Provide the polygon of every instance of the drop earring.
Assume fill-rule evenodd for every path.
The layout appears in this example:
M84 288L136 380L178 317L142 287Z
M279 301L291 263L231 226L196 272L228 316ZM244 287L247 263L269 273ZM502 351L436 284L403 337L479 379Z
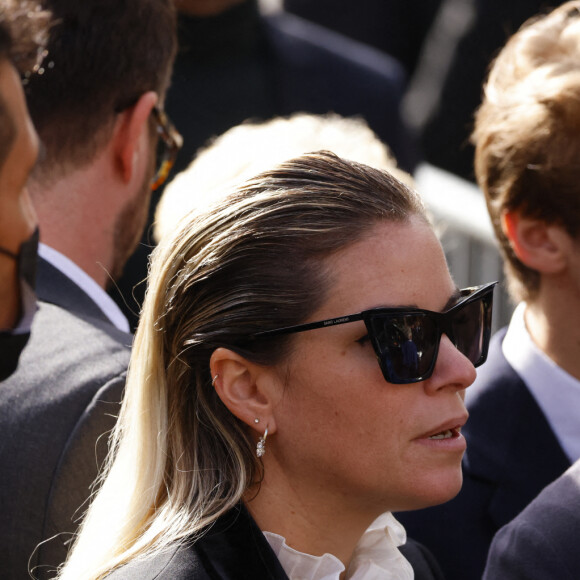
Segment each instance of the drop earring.
M268 434L268 430L267 426L264 433L259 439L256 448L256 454L258 458L261 458L265 453L265 447L266 439Z

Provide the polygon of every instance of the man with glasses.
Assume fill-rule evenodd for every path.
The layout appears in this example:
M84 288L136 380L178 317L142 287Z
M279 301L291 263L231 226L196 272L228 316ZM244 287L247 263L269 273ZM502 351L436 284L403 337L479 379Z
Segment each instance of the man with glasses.
M28 578L29 568L37 578L47 578L64 559L107 446L107 434L113 426L122 394L132 338L127 321L104 290L118 277L141 236L148 212L152 188L162 184L181 141L162 111L175 50L175 16L171 0L51 0L46 3L55 20L44 61L38 75L28 78L25 87L29 111L45 149L28 186L38 215L41 234L37 283L39 308L32 327L31 338L18 370L0 388L0 511L3 520L0 529L0 576L13 579Z

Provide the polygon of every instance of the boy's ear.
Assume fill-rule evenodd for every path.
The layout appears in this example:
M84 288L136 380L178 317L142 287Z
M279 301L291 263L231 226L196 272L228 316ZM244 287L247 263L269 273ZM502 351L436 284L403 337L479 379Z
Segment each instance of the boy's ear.
M507 211L502 214L501 219L502 230L507 237L514 252L520 261L526 266L543 274L553 274L562 271L567 265L567 260L569 253L572 249L572 239L562 227L554 224L548 224L540 219L527 217L516 211Z
M272 372L265 367L253 363L233 351L226 348L217 348L210 357L210 367L214 387L221 400L231 413L261 434L267 427L270 434L276 431L276 426L273 411L277 391Z
M123 180L127 183L131 180L137 167L137 163L139 159L140 145L144 131L147 136L149 132L149 118L152 110L158 99L157 93L150 91L141 96L135 104L119 113L118 125L115 130L115 150L117 157ZM148 151L146 155L151 155Z

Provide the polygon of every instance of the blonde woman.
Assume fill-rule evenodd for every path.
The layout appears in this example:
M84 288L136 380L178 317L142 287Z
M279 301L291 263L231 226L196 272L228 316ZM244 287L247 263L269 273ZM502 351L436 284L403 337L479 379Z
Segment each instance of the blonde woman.
M438 504L455 496L461 485L460 461L466 445L460 431L467 418L463 401L464 391L476 377L474 367L485 360L489 337L493 284L459 291L450 277L443 253L416 193L387 173L322 152L293 159L246 182L202 213L192 213L155 250L144 309L136 337L122 412L115 434L116 447L108 471L60 579L131 579L386 579L439 578L436 565L415 545L405 545L405 531L389 512ZM415 345L411 364L403 355L402 345L411 338Z

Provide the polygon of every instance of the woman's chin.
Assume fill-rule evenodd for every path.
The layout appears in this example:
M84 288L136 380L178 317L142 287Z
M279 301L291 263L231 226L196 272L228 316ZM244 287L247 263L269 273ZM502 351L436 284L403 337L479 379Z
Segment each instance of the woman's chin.
M407 497L404 502L393 511L405 511L416 510L439 505L451 500L460 492L462 484L462 473L460 467L453 472L437 477L431 478L422 485L415 489L415 493Z

